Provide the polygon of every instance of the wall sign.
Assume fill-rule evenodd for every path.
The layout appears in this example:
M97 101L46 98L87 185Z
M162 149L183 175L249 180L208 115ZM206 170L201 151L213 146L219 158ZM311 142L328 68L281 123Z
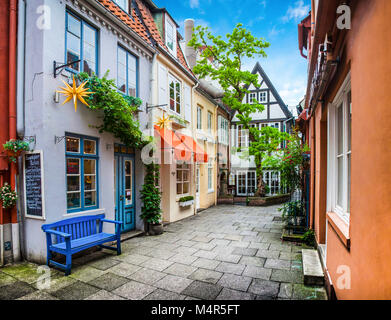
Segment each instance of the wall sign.
M24 172L24 181L25 215L27 217L39 219L45 219L44 200L43 175L43 162L42 151L36 151L32 152L27 152L24 156L23 164Z

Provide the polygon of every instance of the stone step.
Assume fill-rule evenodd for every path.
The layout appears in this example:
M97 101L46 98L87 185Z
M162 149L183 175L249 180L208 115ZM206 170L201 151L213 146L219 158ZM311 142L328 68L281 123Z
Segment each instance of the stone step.
M303 268L304 276L304 285L323 286L324 284L324 274L320 259L317 251L313 249L302 249Z

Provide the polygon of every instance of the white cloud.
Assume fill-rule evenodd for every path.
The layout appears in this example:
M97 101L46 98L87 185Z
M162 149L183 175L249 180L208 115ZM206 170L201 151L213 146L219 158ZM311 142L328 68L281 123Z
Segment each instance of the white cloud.
M310 8L310 5L304 5L304 0L299 0L297 1L296 1L293 7L291 5L288 9L286 15L281 19L285 22L292 20L296 21L300 19L305 17L309 12Z
M199 6L199 0L190 0L190 6L192 9L200 7Z

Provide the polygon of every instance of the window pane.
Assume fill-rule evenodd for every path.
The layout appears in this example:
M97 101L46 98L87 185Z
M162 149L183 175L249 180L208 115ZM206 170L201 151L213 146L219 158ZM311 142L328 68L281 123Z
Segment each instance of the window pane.
M84 160L84 174L88 175L89 174L95 174L96 172L95 164L96 160Z
M80 176L67 176L67 191L80 191Z
M337 107L337 131L338 155L342 154L343 152L344 147L343 146L344 141L343 136L343 107L342 103L338 109Z
M189 183L183 183L183 194L185 194L189 193Z
M179 170L177 172L177 181L182 181L182 172L183 171Z
M338 206L343 207L343 158L342 156L338 158L337 163L338 168L337 185L338 190L337 195L337 202Z
M80 139L76 138L72 138L68 137L66 139L66 151L68 152L79 153Z
M131 161L125 161L125 174L127 175L131 175Z
M94 191L90 191L92 192L85 192L84 195L84 205L87 207L91 206L95 206L96 204L96 192Z
M85 138L84 143L84 153L87 154L96 154L96 142L93 140L86 140Z
M182 194L182 183L177 183L177 194Z
M80 166L79 159L75 158L67 158L67 174L80 174Z
M96 190L96 176L94 175L84 176L84 186L85 190Z
M67 208L69 209L73 209L80 208L80 202L81 204L80 197L80 193L68 193L67 196Z
M67 30L77 36L80 37L80 21L73 16L69 14L67 14L68 23L68 27Z

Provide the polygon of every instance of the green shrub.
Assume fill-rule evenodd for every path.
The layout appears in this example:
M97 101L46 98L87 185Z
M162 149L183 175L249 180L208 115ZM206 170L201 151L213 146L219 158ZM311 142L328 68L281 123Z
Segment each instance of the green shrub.
M303 235L303 239L304 243L310 246L315 246L315 234L313 230L311 229L310 229Z
M179 202L185 202L194 200L194 197L192 196L185 196L187 197L183 197L179 199Z
M146 166L146 175L144 180L144 184L141 191L141 195L140 199L143 201L143 205L141 209L142 213L140 217L150 224L159 224L161 221L161 210L160 206L161 200L161 193L157 187L156 187L155 183L159 178L159 166L153 163Z

